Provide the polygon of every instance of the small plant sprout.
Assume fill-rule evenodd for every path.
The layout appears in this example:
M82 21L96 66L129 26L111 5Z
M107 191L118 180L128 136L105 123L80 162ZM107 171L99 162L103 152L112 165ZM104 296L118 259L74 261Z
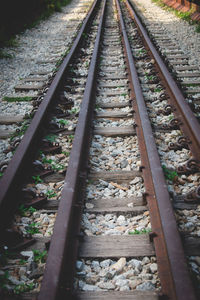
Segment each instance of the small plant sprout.
M70 110L69 111L70 114L74 114L78 113L78 109L77 108L73 108Z
M55 142L57 137L57 136L53 134L48 134L50 135L45 136L45 139L51 142Z
M14 57L13 55L5 51L1 50L0 51L0 59L4 59L2 58L6 59L10 59Z
M39 263L44 263L46 260L47 255L47 251L46 250L42 251L38 250L32 250L34 255L34 262Z
M155 88L154 91L155 92L161 92L162 90L162 88L158 87L159 88Z
M37 227L41 224L37 223L34 223L34 222L30 224L29 224L26 230L28 234L29 233L32 235L38 233L39 233L39 228Z
M28 128L29 124L26 122L24 122L20 128L21 129L17 129L17 131L11 136L10 141L11 141L16 137L18 136L19 137L25 134L25 133Z
M174 117L174 115L169 115L169 121L171 121Z
M63 126L68 125L69 122L67 120L61 119L58 121L59 124Z
M47 198L52 198L56 196L57 195L53 190L49 190L46 192Z
M19 42L18 41L15 37L11 37L10 39L5 42L5 46L8 47L13 47L14 48L19 46Z
M141 49L137 52L140 54L146 54L148 52L144 49Z
M200 25L199 23L196 27L195 31L198 33L200 33Z
M62 154L63 154L68 157L69 157L70 153L69 151L63 151Z
M152 75L145 75L145 76L147 80L151 80L151 81L155 79L156 78Z
M164 165L162 165L162 168L166 179L172 181L172 182L175 181L178 176L177 172L173 170L171 170Z
M131 231L127 234L132 235L147 234L151 232L152 230L150 228L144 229L146 228L139 230L135 229L134 231Z
M30 284L26 283L27 284L22 283L24 284L16 285L14 289L14 293L18 295L19 294L23 293L28 292L34 289L35 285L34 283L28 283Z
M22 216L26 216L28 214L26 213L31 213L31 214L35 212L37 210L31 206L28 208L27 208L22 204L21 204L18 209L20 215Z
M3 97L3 101L12 102L28 102L32 100L33 100L33 98L28 96L22 97L5 97L7 96Z
M100 108L99 104L96 104L95 107L96 110L100 110Z
M89 65L89 62L87 61L86 60L85 65L88 69Z
M51 159L49 159L45 156L43 156L42 161L44 163L50 164L53 170L58 171L62 170L63 168L64 170L64 166L60 164L56 163L57 162Z
M19 264L22 265L26 264L27 262L27 260L21 259L20 258Z
M70 135L68 136L68 140L71 144L74 138L74 135Z
M127 93L122 93L121 96L126 97L127 95Z
M42 183L43 181L40 177L39 175L35 176L32 176L32 180L33 179L35 184Z

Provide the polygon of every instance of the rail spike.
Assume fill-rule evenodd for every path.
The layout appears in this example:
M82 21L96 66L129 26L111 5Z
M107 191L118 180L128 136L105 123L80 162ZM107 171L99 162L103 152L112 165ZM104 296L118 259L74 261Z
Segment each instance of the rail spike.
M188 149L189 149L189 144L191 144L191 140L187 137L182 136L180 137L179 137L176 143L170 142L168 148L169 150L173 150L175 151L183 149L183 148Z
M184 202L189 203L200 203L200 186L198 186L198 187L189 193L185 195L184 200Z
M200 171L200 162L197 160L193 158L192 158L188 160L185 164L178 167L177 172L177 173L181 175L181 174L185 174L187 175L195 173Z

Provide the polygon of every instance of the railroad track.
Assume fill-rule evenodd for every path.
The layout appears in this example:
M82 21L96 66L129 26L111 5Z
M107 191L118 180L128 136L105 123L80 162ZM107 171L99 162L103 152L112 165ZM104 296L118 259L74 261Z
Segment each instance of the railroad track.
M200 88L199 90L200 80L200 75L198 65L189 61L193 58L182 50L179 44L175 41L174 37L171 37L169 32L166 27L161 24L158 19L156 23L154 22L152 23L148 20L150 19L154 20L155 14L153 17L150 12L145 11L145 13L141 11L141 8L137 7L137 2L131 0L129 4L133 5L142 21L144 22L147 29L150 37L161 56L171 73L174 78L181 89L186 101L189 105L193 112L199 120Z
M71 50L61 67L17 150L0 183L2 192L1 201L1 249L4 259L2 271L3 284L16 293L21 293L21 299L29 299L36 296L40 299L104 299L147 299L167 298L172 299L196 299L195 295L198 291L198 285L194 291L186 256L194 257L199 255L198 240L184 235L182 240L179 232L172 205L177 209L178 222L182 223L180 209L194 209L198 206L199 192L198 186L199 166L199 124L148 38L143 45L144 37L140 37L139 31L143 31L140 24L136 26L127 11L128 2L96 1ZM58 126L59 120L71 121L72 130ZM5 245L10 252L15 251L14 257L5 250ZM169 154L174 156L177 161L170 160ZM6 294L5 299L10 298L3 288L2 293ZM169 150L166 146L167 141L171 142ZM47 249L49 254L44 264ZM178 169L176 163L181 161ZM21 258L23 266L19 265Z

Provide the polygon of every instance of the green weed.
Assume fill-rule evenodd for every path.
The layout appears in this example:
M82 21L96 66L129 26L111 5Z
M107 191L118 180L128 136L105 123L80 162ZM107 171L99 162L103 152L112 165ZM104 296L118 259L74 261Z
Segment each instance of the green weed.
M6 58L4 59L10 59L14 57L13 55L6 52L0 49L0 59Z
M18 211L21 216L26 216L28 211L30 214L31 212L31 214L35 212L37 210L31 206L28 208L26 208L23 204L19 206Z
M68 157L69 157L70 153L71 152L65 151L63 151L62 154L63 154Z
M14 48L19 46L19 43L15 37L13 37L11 38L4 43L5 46L8 47L14 47Z
M32 101L33 99L32 97L26 96L24 97L3 97L3 101L12 102L25 102Z
M146 54L148 52L144 49L140 49L138 52L138 54Z
M59 124L64 126L68 124L69 122L67 120L61 119L58 121Z
M39 233L39 227L38 229L39 223L32 222L34 223L29 224L26 230L27 232L28 233L32 235L38 233Z
M46 193L47 198L52 198L56 196L57 194L52 190L48 190Z
M191 25L197 24L197 22L198 21L194 21L191 19L191 15L195 12L194 11L192 8L190 11L186 12L182 12L177 10L173 8L168 6L161 1L163 0L152 0L152 2L156 3L158 6L163 7L161 8L167 11L173 12L177 17L186 21ZM200 32L200 24L196 26L198 27L199 25L199 31L196 28L196 32L199 32Z
M145 77L146 79L151 81L155 79L155 76L151 75L145 75Z
M45 139L51 142L55 142L57 137L57 136L53 134L48 134L50 135L45 136Z
M10 139L10 141L13 141L14 138L18 136L19 137L25 134L25 133L28 128L29 124L26 122L24 122L18 130L14 133L12 135Z
M22 265L26 264L27 262L27 260L21 259L20 258L19 264Z
M16 285L14 289L14 293L18 295L19 294L26 292L28 292L34 289L35 285L34 283L29 283L31 284L24 284Z
M72 143L74 138L74 135L69 135L68 138L68 142Z
M78 108L73 108L70 110L69 111L70 114L74 114L78 113Z
M168 169L165 165L162 165L163 173L164 171L165 178L171 181L174 181L178 176L177 172L173 170Z
M100 106L97 104L96 103L95 108L96 110L100 110Z
M44 263L46 260L47 255L47 251L46 250L42 251L38 250L32 250L34 254L34 262L39 263Z
M200 25L199 23L196 27L195 31L198 33L200 33Z
M63 168L64 170L64 166L60 164L57 164L54 160L50 159L49 159L44 156L42 159L42 162L45 163L50 164L53 170L58 171L62 170Z
M162 90L162 88L156 88L155 87L154 92L161 92Z
M191 12L185 12L177 11L175 10L174 12L176 16L186 21L190 21L191 20L190 16L191 18Z
M42 183L43 181L40 177L39 175L35 176L32 176L32 180L33 179L35 184Z
M153 230L146 228L148 229L136 230L136 229L133 231L131 231L127 234L132 235L147 234L148 233L152 231Z
M85 63L85 67L88 68L89 66L89 62L87 60Z

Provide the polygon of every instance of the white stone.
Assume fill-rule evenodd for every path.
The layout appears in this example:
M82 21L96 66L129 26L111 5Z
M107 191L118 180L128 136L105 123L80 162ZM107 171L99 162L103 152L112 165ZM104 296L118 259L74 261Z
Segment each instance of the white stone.
M150 270L152 274L153 272L153 274L157 272L157 265L158 264L154 263L150 265Z
M115 264L111 265L111 269L113 269L117 271L118 272L122 271L126 264L126 258L120 258Z
M115 283L115 285L121 287L129 285L128 284L128 280L124 279L118 279Z
M98 287L100 287L102 289L110 290L114 290L115 289L115 285L110 282L104 282L100 281L102 282L98 283Z
M129 265L130 264L135 268L137 268L140 272L142 269L142 265L141 261L134 259L133 259L129 261Z
M136 287L137 290L144 290L142 291L149 290L155 290L155 287L153 283L149 281L147 282L145 282L141 284Z
M98 291L101 289L99 287L94 285L84 284L82 288L83 291Z

